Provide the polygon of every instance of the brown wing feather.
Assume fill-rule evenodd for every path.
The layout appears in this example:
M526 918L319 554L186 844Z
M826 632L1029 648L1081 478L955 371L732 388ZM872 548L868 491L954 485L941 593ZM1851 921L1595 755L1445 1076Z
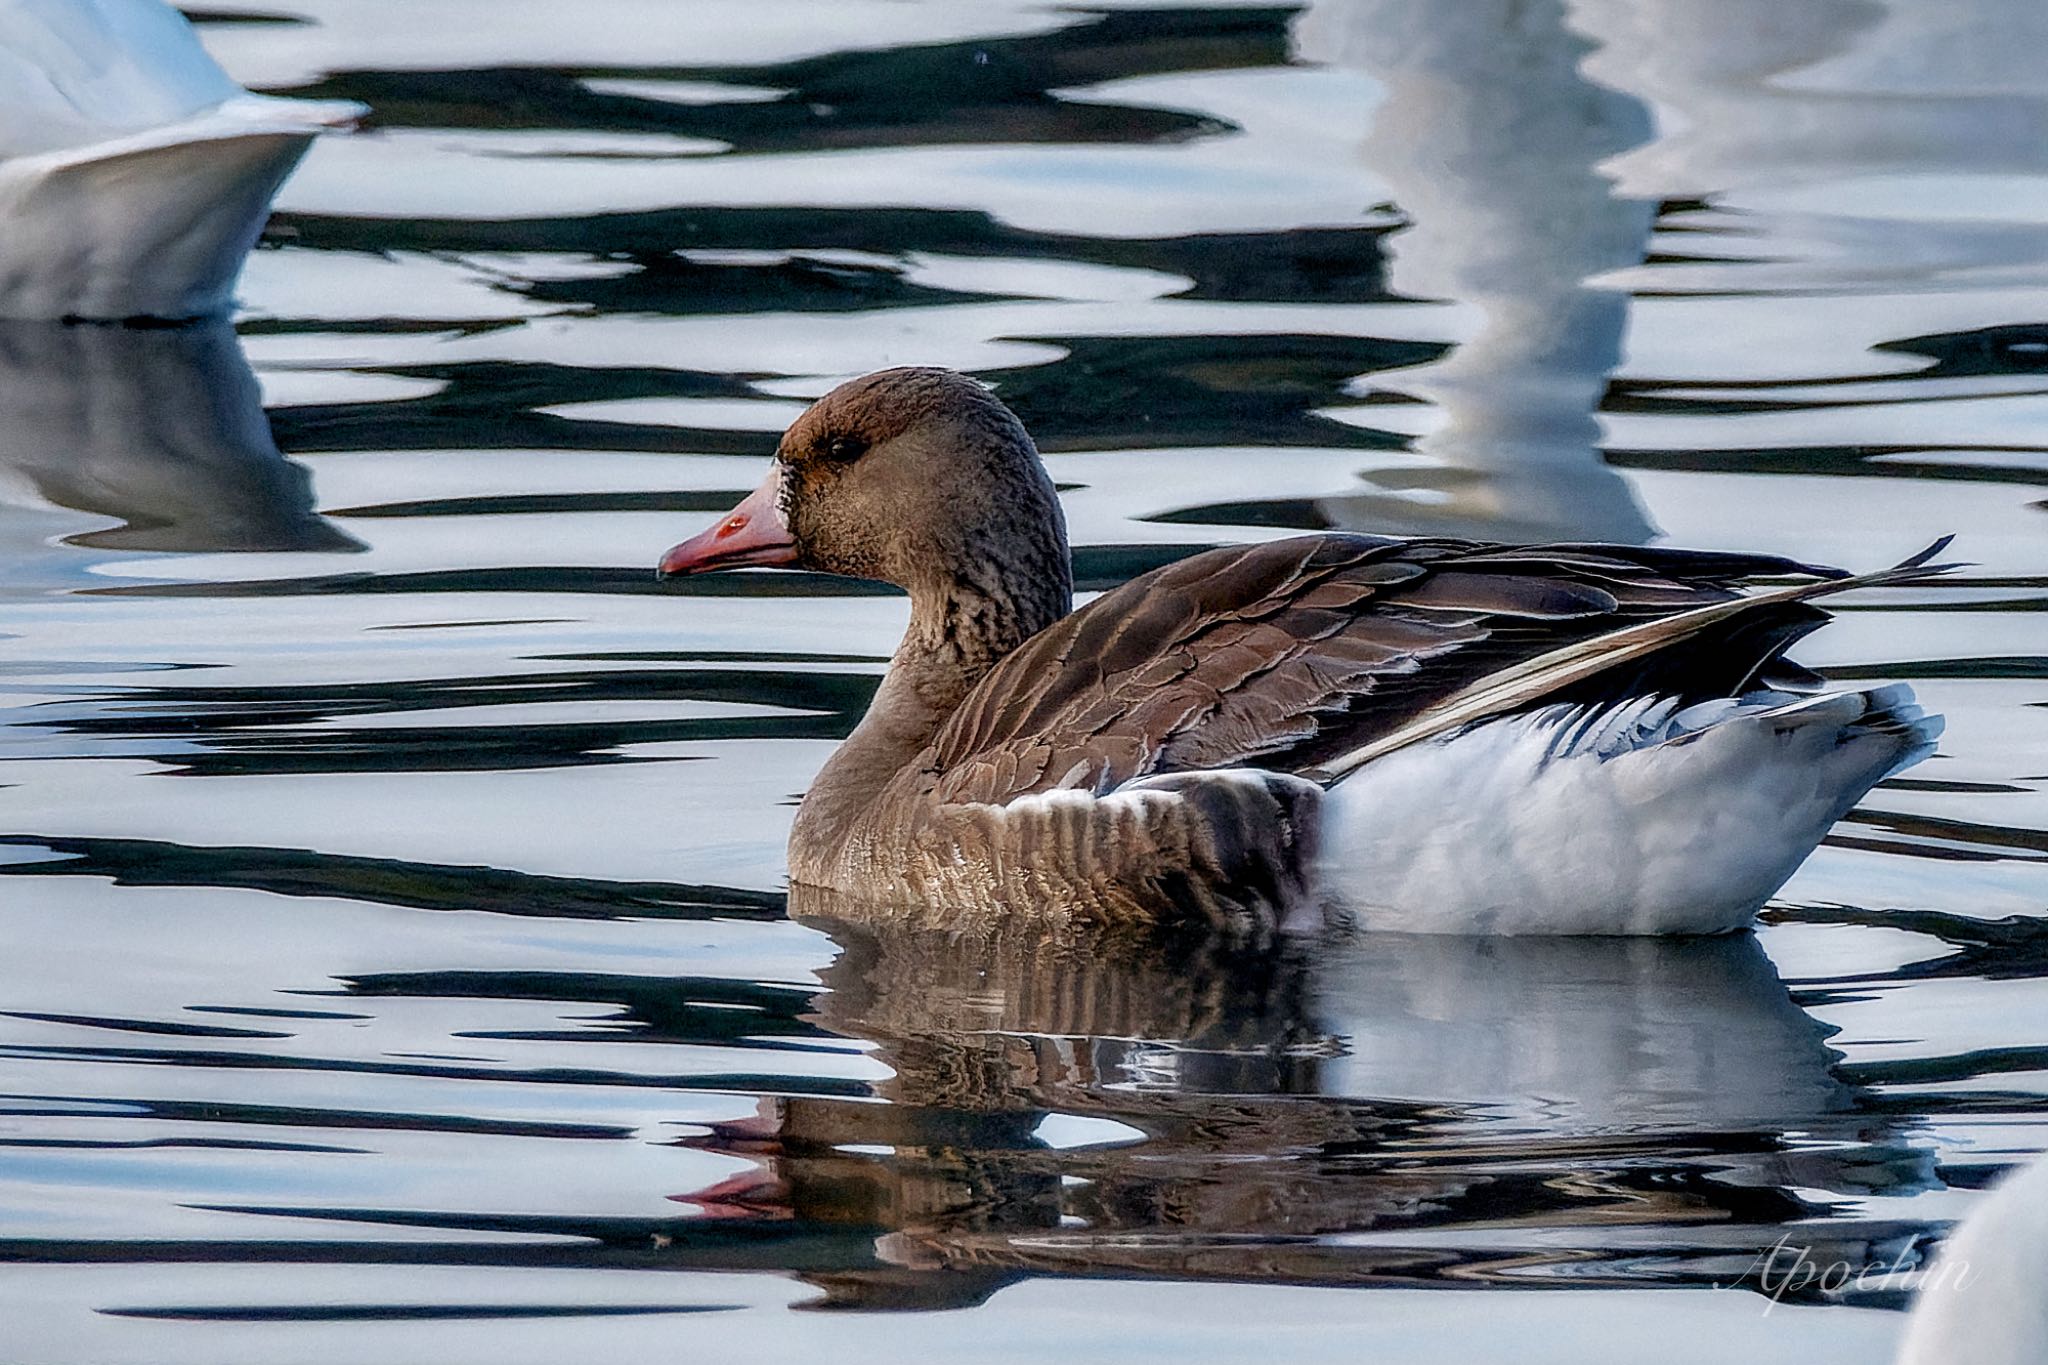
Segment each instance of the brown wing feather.
M1297 772L1370 743L1496 673L1561 648L1653 619L1732 599L1736 584L1765 574L1827 579L1835 573L1772 558L1599 546L1509 547L1445 539L1407 540L1330 533L1208 551L1140 576L1032 638L982 680L938 734L929 758L939 800L997 802L1061 786L1104 790L1141 776L1246 763ZM1809 625L1802 615L1776 631L1755 632L1740 673L1752 672Z

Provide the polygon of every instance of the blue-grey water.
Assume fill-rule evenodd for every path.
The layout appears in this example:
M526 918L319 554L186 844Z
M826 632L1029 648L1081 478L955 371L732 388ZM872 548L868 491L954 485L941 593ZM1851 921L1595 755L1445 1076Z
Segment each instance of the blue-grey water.
M249 265L231 328L0 327L0 1360L47 1363L1071 1360L1852 1362L1887 1356L1914 1267L1996 1172L2048 1146L2048 867L2048 12L2031 0L1320 0L1288 6L840 0L207 0L201 34L236 78L269 92L364 100L371 130L314 148ZM1083 583L1096 590L1193 547L1318 527L1690 543L1875 568L1952 531L1970 567L1937 585L1860 594L1799 655L1837 678L1909 680L1950 722L1940 756L1874 793L1782 893L1757 936L1707 943L1333 942L1276 958L872 942L790 918L780 851L796 795L863 706L904 617L902 599L827 579L759 573L657 585L654 559L757 481L780 426L838 379L899 362L955 365L992 381L1036 433L1065 495Z

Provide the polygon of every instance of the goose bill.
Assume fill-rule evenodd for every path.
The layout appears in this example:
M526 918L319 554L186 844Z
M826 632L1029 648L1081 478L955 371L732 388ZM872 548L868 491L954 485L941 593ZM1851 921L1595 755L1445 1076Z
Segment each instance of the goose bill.
M798 552L777 508L780 479L778 470L738 505L708 529L670 549L660 560L659 572L664 578L738 567L794 564Z

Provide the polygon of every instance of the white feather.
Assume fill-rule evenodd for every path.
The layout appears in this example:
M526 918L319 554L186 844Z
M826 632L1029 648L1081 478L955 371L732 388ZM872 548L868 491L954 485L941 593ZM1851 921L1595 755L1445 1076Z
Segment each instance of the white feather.
M1365 928L1411 932L1514 934L1687 934L1740 930L1873 783L1930 752L1941 722L1923 716L1904 687L1797 698L1768 692L1678 710L1666 699L1641 698L1600 709L1554 706L1485 723L1378 757L1330 790L1325 809L1321 874L1328 896Z

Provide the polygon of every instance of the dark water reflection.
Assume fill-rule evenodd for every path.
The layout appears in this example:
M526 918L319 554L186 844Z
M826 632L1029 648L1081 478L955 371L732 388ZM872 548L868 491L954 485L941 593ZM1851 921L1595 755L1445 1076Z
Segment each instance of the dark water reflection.
M1182 111L1062 99L1057 92L1107 81L1192 71L1245 69L1283 64L1288 59L1290 7L1173 7L1078 15L1075 22L1044 33L844 51L793 60L723 66L640 65L407 72L343 71L288 94L345 93L373 104L384 126L513 128L666 134L715 139L737 153L784 153L960 143L1173 142L1228 129L1227 121ZM777 98L686 104L606 90L592 81L700 81L775 93Z
M2013 0L1772 6L1681 0L1181 6L698 5L687 24L643 0L308 4L277 16L231 2L203 30L234 74L259 88L372 102L380 132L317 147L252 261L235 330L0 327L0 1346L35 1361L559 1360L655 1351L707 1359L1139 1358L1866 1361L1890 1349L1898 1278L1763 1311L1758 1253L1791 1236L1819 1261L1909 1268L1997 1170L2048 1145L2048 808L2043 808L2048 342L2040 15ZM1838 678L1911 680L1951 721L1941 757L1872 795L1743 940L1651 944L878 939L783 891L781 847L795 796L871 694L903 609L874 586L788 573L657 584L653 557L753 484L783 422L839 377L906 361L954 364L995 383L1048 452L1091 592L1206 545L1322 526L1670 540L1870 566L1953 530L1973 567L1948 583L1858 598L1801 656Z

